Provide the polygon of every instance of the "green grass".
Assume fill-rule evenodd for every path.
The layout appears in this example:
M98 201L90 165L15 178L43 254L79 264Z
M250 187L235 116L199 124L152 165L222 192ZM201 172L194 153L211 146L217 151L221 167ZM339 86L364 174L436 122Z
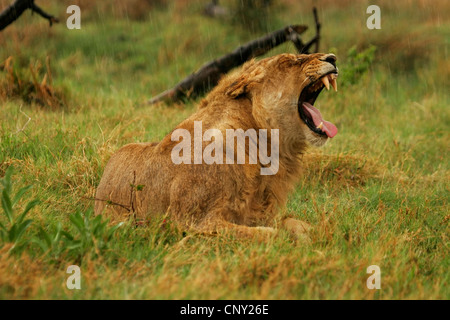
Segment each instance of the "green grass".
M4 237L0 245L0 299L412 299L449 299L449 263L449 137L450 117L448 87L450 76L449 56L450 20L444 14L450 8L445 0L410 6L408 1L381 1L382 29L372 31L365 29L365 3L323 1L319 7L322 29L321 51L337 53L340 74L339 93L326 92L317 100L322 113L337 125L340 132L328 145L305 156L305 169L286 208L314 226L309 245L294 241L283 233L268 243L241 241L227 237L191 237L182 242L183 234L158 218L146 226L135 227L130 220L115 231L118 221L95 220L90 216L96 187L109 156L124 144L136 141L159 141L177 124L195 111L195 101L173 106L145 106L146 99L170 87L206 62L257 36L227 20L209 19L200 15L201 2L188 5L174 4L150 12L147 20L140 21L98 13L92 8L82 13L82 30L65 29L64 22L49 29L46 21L35 15L26 14L0 34L0 64L12 55L14 69L23 81L31 81L29 63L43 65L38 74L40 82L46 73L45 60L49 55L54 89L66 102L57 108L23 100L20 95L0 95L0 178L14 165L12 196L24 186L34 185L14 206L14 212L21 213L34 198L41 202L26 215L32 222L20 237L20 250L11 250L13 243ZM274 29L293 23L313 24L311 5L307 0L300 8L296 1L285 0L274 9L269 28ZM355 63L349 51L363 52L372 45L376 47L374 58L365 73L355 76ZM82 290L66 290L67 266L77 263L81 268ZM368 290L366 268L374 264L381 267L381 290ZM39 2L50 12L65 12L64 3ZM285 44L269 53L295 52L292 44ZM0 71L0 94L9 81L5 72ZM9 226L5 212L0 210L0 223ZM307 30L305 40L313 35L314 30Z

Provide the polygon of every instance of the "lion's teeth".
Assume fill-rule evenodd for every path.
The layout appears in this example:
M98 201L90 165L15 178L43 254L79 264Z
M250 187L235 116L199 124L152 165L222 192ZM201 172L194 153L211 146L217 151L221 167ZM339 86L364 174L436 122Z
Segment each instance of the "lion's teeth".
M321 122L317 127L318 129L322 129L323 127L323 122Z
M331 84L335 91L336 93L337 91L337 82L336 78L334 78L331 80Z
M330 86L329 81L327 76L326 76L322 77L321 79L323 83L327 89L328 91Z

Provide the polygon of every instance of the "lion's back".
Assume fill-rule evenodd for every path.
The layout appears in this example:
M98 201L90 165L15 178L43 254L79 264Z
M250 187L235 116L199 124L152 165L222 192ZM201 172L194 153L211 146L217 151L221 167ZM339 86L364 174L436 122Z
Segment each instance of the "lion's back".
M137 172L141 173L145 169L145 163L152 158L154 149L158 143L133 143L124 146L114 153L111 157L106 166L96 193L95 210L95 214L102 214L107 204L111 205L117 213L122 213L129 212L132 208L132 202L131 198L132 188L137 188L140 182L136 180Z

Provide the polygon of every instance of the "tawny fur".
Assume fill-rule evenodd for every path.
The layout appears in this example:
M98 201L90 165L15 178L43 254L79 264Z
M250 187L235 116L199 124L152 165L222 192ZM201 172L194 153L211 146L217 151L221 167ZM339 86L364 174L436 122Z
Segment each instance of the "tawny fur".
M226 145L225 129L250 129L279 129L279 171L274 175L260 175L261 164L173 164L171 157L172 148L180 142L172 141L170 133L159 143L138 143L126 145L114 154L107 165L97 191L95 209L97 215L106 212L121 215L133 214L139 219L148 219L155 215L165 214L182 228L186 228L200 232L212 233L229 230L240 236L252 236L256 234L271 234L281 218L278 213L285 206L288 194L293 190L302 168L301 155L309 144L321 146L327 139L312 132L299 117L297 103L302 89L329 71L332 66L325 59L327 54L299 55L284 54L258 61L250 61L239 70L223 78L213 91L201 102L198 111L175 127L187 129L194 138L194 121L202 121L202 131L213 128L222 131ZM286 219L279 225L299 235L308 229L308 224L292 219ZM202 142L204 148L211 142Z

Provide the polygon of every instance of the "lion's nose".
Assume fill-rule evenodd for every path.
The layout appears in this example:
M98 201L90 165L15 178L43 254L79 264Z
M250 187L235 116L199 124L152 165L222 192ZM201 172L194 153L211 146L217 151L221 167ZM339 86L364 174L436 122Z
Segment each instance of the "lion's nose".
M324 57L321 59L319 60L325 61L332 64L333 65L337 64L336 63L336 59L337 59L335 55L331 53L328 54Z
M336 61L337 59L335 55L333 54L329 54L325 55L322 59L319 60L327 62L333 65L334 66L336 66Z

